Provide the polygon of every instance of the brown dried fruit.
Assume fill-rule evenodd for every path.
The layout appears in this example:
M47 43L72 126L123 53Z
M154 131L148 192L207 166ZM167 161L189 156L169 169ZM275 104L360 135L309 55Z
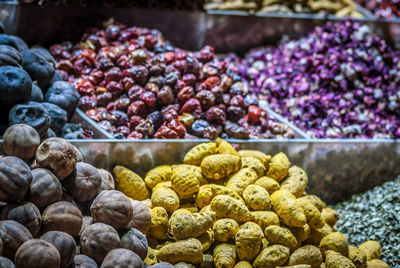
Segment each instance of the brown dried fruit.
M33 238L29 230L19 223L13 220L5 220L0 222L0 237L3 243L3 256L14 260L14 256L18 248L25 242Z
M32 159L35 155L36 151L40 144L40 137L36 130L32 127L28 125L24 124L16 124L9 127L4 134L3 139L3 149L7 155L14 156L18 157L24 160Z
M9 204L5 207L3 209L1 213L1 220L13 220L18 222L27 228L33 236L36 236L40 230L42 218L39 209L32 203L28 202L24 202L20 204Z
M54 202L61 200L63 195L63 191L61 183L53 173L46 169L38 168L31 171L33 177L32 182L29 187L28 200L30 201L40 208L45 207Z
M58 268L60 267L61 260L60 255L56 247L50 243L46 241L38 239L34 239L27 241L18 249L16 253L15 260L16 267L27 268L35 267Z
M39 147L36 153L36 160L38 167L46 168L53 172L60 180L64 179L74 171L77 161L76 152L72 144L65 140L61 138L54 137L45 140Z
M131 204L133 209L132 212L132 216L127 226L127 228L135 228L142 232L142 233L146 235L150 229L151 219L150 209L147 207L140 201L130 199Z
M70 235L64 232L56 231L51 231L46 233L40 238L40 239L48 242L55 246L58 251L60 255L61 261L61 267L64 268L69 267L72 263L73 262L76 250L76 244L74 238Z

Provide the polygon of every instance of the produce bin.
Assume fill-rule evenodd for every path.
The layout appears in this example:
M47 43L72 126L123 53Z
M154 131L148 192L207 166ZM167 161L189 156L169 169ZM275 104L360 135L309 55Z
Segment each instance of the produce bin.
M256 149L272 155L282 151L286 153L293 163L304 168L309 177L309 184L307 192L317 194L327 202L331 204L344 200L354 194L362 192L393 179L400 174L400 145L394 141L349 140L345 141L325 140L312 141L302 140L255 140L247 141L230 139L229 143L238 144L241 149ZM106 140L80 141L76 140L72 143L83 153L85 161L95 166L110 170L117 164L123 165L142 175L153 167L163 164L173 164L181 162L184 155L192 147L207 140L164 140L114 141Z

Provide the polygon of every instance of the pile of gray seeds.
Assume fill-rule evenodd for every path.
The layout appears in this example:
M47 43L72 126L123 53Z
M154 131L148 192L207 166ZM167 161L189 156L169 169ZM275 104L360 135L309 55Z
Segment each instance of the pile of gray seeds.
M384 183L382 186L378 186L364 193L353 196L348 200L331 207L337 210L340 216L337 225L337 230L345 234L348 238L351 245L359 246L362 243L368 240L376 240L380 242L382 246L382 260L389 264L390 267L400 267L400 176L396 180Z

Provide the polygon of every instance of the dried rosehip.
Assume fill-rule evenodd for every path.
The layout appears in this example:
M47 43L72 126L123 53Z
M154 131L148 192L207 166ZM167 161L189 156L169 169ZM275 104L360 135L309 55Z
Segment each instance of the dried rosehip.
M202 90L196 94L196 98L200 101L201 104L204 109L208 109L209 108L215 104L215 97L213 93L212 95L212 92L208 90Z
M197 118L200 118L202 112L201 105L198 99L194 98L192 98L187 101L186 101L180 110L180 113L188 113L193 115Z
M115 124L117 127L122 126L127 124L130 120L126 113L123 112L118 110L114 110L116 111L112 111L111 114L116 117L116 121Z
M93 70L90 74L90 75L94 80L96 85L100 83L103 79L104 77L104 73L100 70Z
M124 95L125 96L122 96L115 101L116 107L117 109L121 111L125 111L127 110L129 105L131 102L131 101L128 97Z
M74 86L78 91L81 95L90 95L94 94L94 86L87 80L80 78L75 81Z
M127 91L131 89L135 84L134 80L132 78L128 77L124 77L121 81L121 83L123 86L125 91Z
M205 128L209 126L209 124L206 120L198 119L199 120L195 120L191 127L191 133L199 137L203 137L202 136L204 132Z
M167 74L164 79L164 84L167 85L172 86L176 84L179 78L179 77L176 73L172 72L172 73Z
M208 122L214 122L218 124L224 125L226 120L226 116L225 112L221 109L217 107L212 107L206 111L206 118Z
M98 124L101 128L105 129L108 133L113 134L114 132L114 128L110 122L106 120L102 120L104 121L100 121Z
M242 118L245 116L245 112L242 108L235 106L229 106L226 110L226 114L229 121L236 122L237 122Z
M166 105L171 104L174 102L174 95L172 90L171 87L167 86L163 86L159 91L157 97L157 103L162 105Z
M178 139L179 137L179 136L175 131L171 129L166 126L161 126L154 135L154 138L159 139Z
M203 137L207 139L214 140L218 138L219 134L216 128L215 127L210 125L211 126L209 126L205 128L203 133Z
M189 129L192 125L195 119L193 115L187 113L183 113L183 114L178 116L178 120L182 123L183 123L184 126Z
M211 89L216 86L219 85L220 81L220 79L216 76L210 76L212 77L208 77L204 82L204 84L208 87L206 88Z
M145 62L147 58L147 54L145 50L141 49L135 49L129 56L131 60L132 60L135 65L139 65L144 63Z
M157 100L155 95L154 94L154 93L148 91L143 93L139 96L139 99L145 103L150 110L154 109L156 105Z
M177 97L179 101L183 103L190 99L194 96L194 91L192 87L188 86L186 86L178 92Z
M242 96L240 95L237 95L233 96L230 100L230 105L233 106L237 106L243 108L244 106L244 100Z
M233 82L232 78L227 75L223 74L221 77L220 86L223 90L224 92L228 92L233 83Z
M211 91L215 98L215 102L218 103L224 102L223 101L223 89L219 86L214 86L211 90Z
M157 76L153 76L149 78L148 82L153 83L158 86L158 88L162 87L163 86L163 82L164 80L163 76L159 75Z
M174 119L178 118L178 112L176 110L172 109L169 109L167 110L162 113L163 115L163 119L168 122Z
M143 139L143 135L141 133L134 131L133 131L128 135L128 139Z
M106 87L107 89L112 95L114 99L120 96L124 90L123 85L121 83L114 81L112 81L108 83Z
M137 115L130 117L129 124L128 122L129 126L129 127L131 131L135 131L134 130L139 123L143 120L140 116L135 116Z
M260 123L260 118L263 110L259 107L254 105L250 105L248 109L247 121L250 123L255 125Z
M128 96L131 101L135 101L140 99L141 93L142 95L145 91L142 87L138 85L135 85L131 87L128 92Z
M186 129L184 125L177 119L173 119L175 120L171 120L167 125L170 129L174 130L180 137L184 137L186 133Z
M108 105L112 100L112 94L109 92L105 92L105 93L97 95L97 103L99 106L103 106L104 107Z
M112 81L116 81L119 82L123 77L122 73L119 67L114 67L108 70L108 71L104 73L104 78L107 84L108 83Z
M154 129L157 129L162 125L163 121L163 116L160 111L155 111L147 115L146 119L153 123Z
M146 83L148 75L148 71L147 68L141 65L136 65L131 68L123 70L123 75L129 77L130 77L138 84L142 86Z
M148 91L152 92L155 95L157 96L159 91L159 87L154 83L149 82L147 83L146 84L144 89L147 91Z
M182 78L186 85L190 86L194 86L196 82L197 79L195 75L191 73L187 73L189 74L185 74Z
M119 26L115 25L111 25L109 26L108 26L106 30L105 29L106 37L110 40L116 40L118 37L120 33L120 29L121 30Z
M107 111L115 111L117 108L115 102L111 102L109 103L108 103L106 107Z
M85 113L87 116L97 122L100 121L100 116L98 112L97 113L97 109L89 109L91 110L87 110Z
M204 62L208 62L214 59L214 48L210 46L204 46L199 52L197 56L198 60L204 63Z
M145 137L150 137L154 132L154 127L151 121L149 120L143 120L136 126L135 131L142 134L144 138Z
M126 126L121 126L119 127L118 127L116 131L118 132L116 133L120 133L125 137L127 137L130 133L130 129Z
M146 104L142 101L138 100L131 103L128 108L128 113L127 113L129 117L134 116L132 115L137 115L142 117L143 119L147 114L147 109Z
M84 96L82 97L81 97L78 103L78 107L84 111L95 108L97 104L96 98L93 96Z

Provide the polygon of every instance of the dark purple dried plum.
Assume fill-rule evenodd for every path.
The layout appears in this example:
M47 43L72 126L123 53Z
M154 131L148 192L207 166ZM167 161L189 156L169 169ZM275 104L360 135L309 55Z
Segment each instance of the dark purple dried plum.
M55 104L44 102L42 104L49 114L51 119L50 128L54 131L59 135L60 135L63 127L67 121L67 112Z
M3 45L9 45L13 47L19 51L20 52L22 52L28 48L27 44L21 39L18 37L10 35L4 34L0 34L0 44Z
M32 85L32 81L28 73L23 70L23 69L11 66L2 66L0 69L0 106L4 106L11 107L16 104L25 102L29 100L31 93Z
M56 62L54 58L46 48L42 47L34 47L30 49L30 50L40 55L48 61L52 66L56 66Z
M199 137L202 137L204 132L205 128L209 126L209 124L206 120L198 119L199 120L195 120L191 127L191 133Z
M230 136L228 137L239 139L249 139L250 135L250 132L245 128L229 121L227 121L225 127L225 132Z
M32 87L30 101L39 102L43 102L44 97L43 94L42 89L41 91L40 87L33 83L32 82Z
M13 47L8 45L0 45L0 66L8 66L21 67L22 65L22 57L19 51Z
M45 96L44 100L47 102L52 103L57 105L66 111L67 111L68 118L69 120L72 116L78 103L80 95L74 87L70 84L66 82L62 81L57 81L51 85L48 90Z
M33 81L37 81L39 88L46 88L50 83L53 77L55 70L54 68L43 56L36 52L27 49L22 52L23 69L27 71L31 77Z
M10 125L17 124L26 124L36 129L39 134L41 138L45 138L47 135L47 131L50 125L50 115L47 111L42 104L35 102L30 102L23 104L18 104L12 108L9 115L9 119Z
M155 130L156 130L161 127L161 126L163 122L163 115L158 110L147 115L147 119L153 124Z

